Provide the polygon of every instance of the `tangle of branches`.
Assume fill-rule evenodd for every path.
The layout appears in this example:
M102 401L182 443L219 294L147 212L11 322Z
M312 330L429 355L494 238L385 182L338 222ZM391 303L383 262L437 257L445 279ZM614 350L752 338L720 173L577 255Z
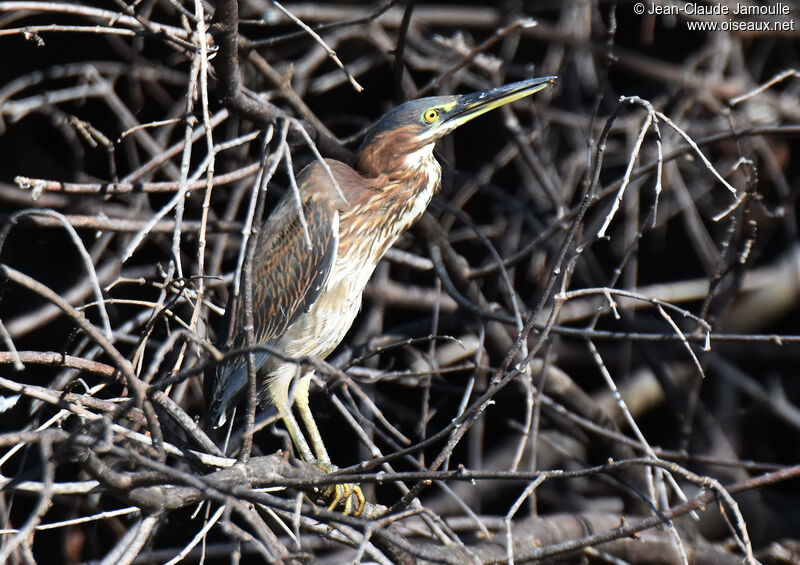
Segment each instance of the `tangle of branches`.
M791 563L799 560L800 407L796 196L800 194L797 11L740 16L763 31L695 31L698 15L648 13L649 4L575 2L282 4L265 0L108 2L0 2L0 273L0 563L522 563ZM246 262L243 241L267 217L256 209L261 189L268 209L293 185L296 170L321 156L349 161L366 129L395 104L416 97L482 90L529 76L559 75L558 87L479 118L441 142L436 151L444 171L441 189L423 218L387 255L367 288L363 310L343 343L329 359L286 359L317 368L312 405L339 470L331 474L296 460L275 411L259 412L252 430L237 424L228 435L203 429L202 374L229 355L215 346L224 305ZM315 491L342 482L360 484L369 502L359 517L315 505Z

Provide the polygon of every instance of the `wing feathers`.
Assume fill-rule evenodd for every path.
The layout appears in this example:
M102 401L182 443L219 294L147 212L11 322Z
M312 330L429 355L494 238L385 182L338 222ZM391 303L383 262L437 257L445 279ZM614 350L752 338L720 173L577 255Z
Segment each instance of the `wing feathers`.
M338 199L329 180L318 163L312 163L297 176L303 195L303 211L311 244L309 248L293 195L287 193L263 226L252 259L253 318L256 343L275 345L290 325L311 308L323 289L337 255L339 228ZM234 406L247 382L247 364L244 355L227 364L218 367L205 394L209 405L207 417L211 425L217 427L225 422L229 410ZM230 298L226 313L228 339L221 341L233 348L245 348L245 314L240 299ZM268 354L256 354L258 369L267 361ZM320 181L320 173L327 181Z

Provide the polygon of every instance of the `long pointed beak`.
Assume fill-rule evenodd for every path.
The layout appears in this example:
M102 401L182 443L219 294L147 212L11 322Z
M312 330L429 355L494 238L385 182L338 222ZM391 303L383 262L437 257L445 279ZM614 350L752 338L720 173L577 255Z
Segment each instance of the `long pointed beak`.
M555 84L557 76L546 76L521 81L474 93L459 96L456 100L450 114L437 129L437 134L444 135L474 118L501 106L531 95Z

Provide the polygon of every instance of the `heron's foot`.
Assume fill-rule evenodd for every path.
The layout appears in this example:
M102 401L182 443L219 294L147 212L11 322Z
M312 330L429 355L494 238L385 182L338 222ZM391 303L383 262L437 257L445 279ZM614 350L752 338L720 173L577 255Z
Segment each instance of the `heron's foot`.
M366 499L359 485L350 483L341 483L318 488L319 499L326 504L329 511L333 511L343 504L343 514L346 515L360 516L366 503ZM328 473L338 471L337 467L331 464L318 461L313 464ZM353 512L353 503L354 498L357 502L357 506Z

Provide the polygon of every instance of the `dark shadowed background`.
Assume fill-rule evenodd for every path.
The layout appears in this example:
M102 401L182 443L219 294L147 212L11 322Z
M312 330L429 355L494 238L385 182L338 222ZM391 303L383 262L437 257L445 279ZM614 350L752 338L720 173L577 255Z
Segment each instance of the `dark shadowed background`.
M0 338L0 563L48 563L473 562L549 559L570 563L792 563L800 559L799 274L796 198L800 192L800 8L792 2L664 3L672 14L650 14L653 4L594 2L286 3L239 0L238 66L231 66L231 21L220 18L221 0L117 2L0 2ZM320 472L267 456L288 447L286 433L269 410L258 415L251 457L267 477L222 477L224 433L201 430L203 365L212 363L220 319L239 263L243 234L264 163L274 173L266 193L267 210L291 187L290 175L316 158L301 128L324 156L349 160L369 126L396 104L419 96L470 92L544 74L559 76L556 87L467 123L436 146L444 181L425 218L402 238L377 269L353 328L319 375L311 403L334 462L357 473L369 503L362 518L322 512L300 500ZM240 457L244 424L239 421L226 453ZM392 518L376 521L389 506Z

